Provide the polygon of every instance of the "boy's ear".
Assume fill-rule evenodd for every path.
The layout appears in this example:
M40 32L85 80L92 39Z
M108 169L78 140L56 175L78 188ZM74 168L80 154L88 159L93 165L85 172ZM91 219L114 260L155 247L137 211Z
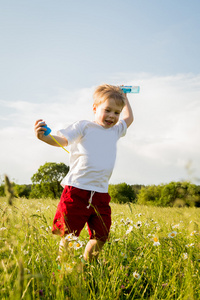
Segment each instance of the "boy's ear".
M96 113L96 106L97 105L93 104L93 112Z

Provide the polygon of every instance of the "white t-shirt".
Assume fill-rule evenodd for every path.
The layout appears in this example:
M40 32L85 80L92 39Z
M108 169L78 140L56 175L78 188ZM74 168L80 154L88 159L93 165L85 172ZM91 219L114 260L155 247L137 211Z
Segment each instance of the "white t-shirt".
M127 125L124 120L119 121L115 126L107 129L94 122L83 120L75 123L64 129L59 130L58 134L67 138L68 143L71 147L70 152L70 169L68 173L61 183L63 187L66 185L73 186L81 189L105 193L108 191L108 182L111 176L114 166L116 158L116 146L118 139L126 134Z

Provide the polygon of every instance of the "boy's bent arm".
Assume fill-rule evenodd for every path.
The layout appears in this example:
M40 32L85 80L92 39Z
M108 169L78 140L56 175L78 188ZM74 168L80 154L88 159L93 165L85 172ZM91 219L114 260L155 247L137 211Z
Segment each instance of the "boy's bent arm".
M43 126L40 125L40 122L43 120L37 120L34 128L36 137L42 141L50 145L59 147L59 145L52 139L50 135L45 136L44 134L45 130ZM64 147L68 145L68 142L66 138L64 137L63 137L52 135L60 145Z
M48 144L54 146L61 147L51 138L53 137L62 147L64 147L68 145L68 142L66 138L55 135L52 135L52 137L50 135L46 136L42 135L44 136L41 138L39 138L39 139Z
M134 119L132 109L130 105L129 101L127 97L127 95L125 92L125 97L126 101L125 99L126 102L122 112L123 114L123 119L126 123L127 125L127 129L130 126Z

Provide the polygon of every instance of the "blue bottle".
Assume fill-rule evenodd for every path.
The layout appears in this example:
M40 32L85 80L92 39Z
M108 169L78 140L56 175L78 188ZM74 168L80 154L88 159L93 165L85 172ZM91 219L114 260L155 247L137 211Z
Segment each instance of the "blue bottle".
M48 125L42 126L48 130L44 131L44 135L46 136L50 134L51 133L51 129L48 127L47 126Z
M140 89L140 87L138 86L122 86L124 85L120 86L120 87L123 91L125 93L139 93Z

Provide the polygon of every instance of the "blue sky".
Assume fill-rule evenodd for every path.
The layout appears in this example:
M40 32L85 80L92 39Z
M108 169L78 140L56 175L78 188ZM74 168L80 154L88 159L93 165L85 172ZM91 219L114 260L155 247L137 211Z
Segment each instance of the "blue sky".
M131 183L156 184L187 179L200 183L194 178L200 178L199 137L200 123L199 119L200 107L200 38L199 34L200 16L200 1L133 1L126 0L88 1L49 0L21 1L1 1L0 20L1 45L0 50L0 136L1 143L0 176L7 174L18 183L29 183L31 177L41 165L48 161L64 162L68 165L68 158L65 151L43 144L34 137L33 126L36 119L43 117L54 131L81 118L92 119L92 94L95 87L101 83L141 85L140 95L129 95L136 120L128 132L127 137L120 140L116 167L111 179L112 183L124 182ZM190 171L186 165L191 165Z

